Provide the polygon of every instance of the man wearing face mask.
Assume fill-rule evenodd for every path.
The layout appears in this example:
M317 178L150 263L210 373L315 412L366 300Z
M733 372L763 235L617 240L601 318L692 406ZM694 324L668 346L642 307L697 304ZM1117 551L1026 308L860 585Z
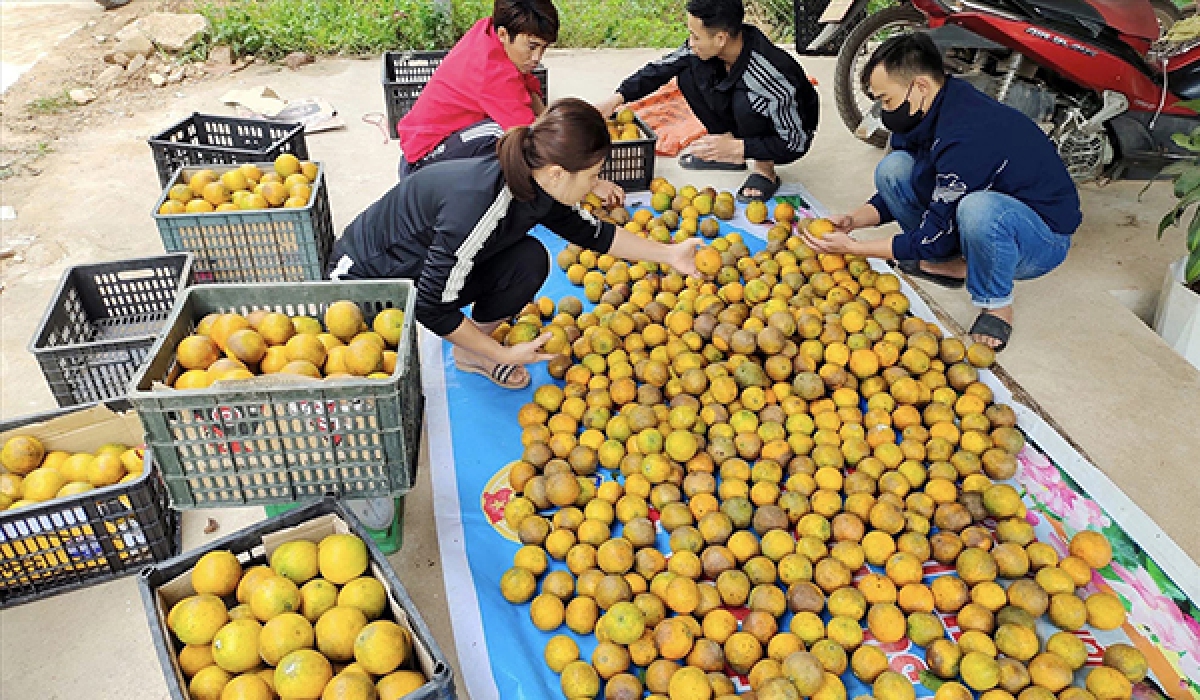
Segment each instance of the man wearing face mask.
M771 199L781 183L774 166L795 162L809 150L817 126L819 111L818 95L800 65L790 55L773 44L758 28L744 23L743 0L688 0L686 8L689 39L684 46L656 61L650 63L621 83L616 93L596 106L606 116L623 104L641 99L676 78L681 93L709 134L690 145L678 160L682 168L698 170L745 170L747 160L753 161L753 171L736 194L740 202Z
M872 56L861 75L864 87L883 104L882 123L891 131L892 152L882 160L875 171L876 194L858 210L831 219L836 230L820 239L805 235L809 245L819 252L842 253L897 260L898 269L950 288L966 287L980 313L970 330L974 339L1002 351L1012 332L1014 282L1047 275L1065 260L1072 236L1082 221L1078 192L1052 143L1035 123L1021 113L986 96L964 81L945 75L941 54L927 34L916 33L889 38ZM890 238L862 242L847 235L855 229L873 227L896 220L903 232Z

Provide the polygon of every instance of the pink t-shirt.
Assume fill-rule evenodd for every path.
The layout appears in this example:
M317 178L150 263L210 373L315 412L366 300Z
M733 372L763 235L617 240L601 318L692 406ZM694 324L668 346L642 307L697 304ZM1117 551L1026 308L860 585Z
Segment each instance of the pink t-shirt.
M521 73L509 59L492 26L492 18L485 18L478 21L451 50L436 70L410 111L399 121L398 132L405 159L412 164L426 155L451 134L487 118L494 120L503 129L530 124L534 121L531 93L541 94L540 84L533 75Z

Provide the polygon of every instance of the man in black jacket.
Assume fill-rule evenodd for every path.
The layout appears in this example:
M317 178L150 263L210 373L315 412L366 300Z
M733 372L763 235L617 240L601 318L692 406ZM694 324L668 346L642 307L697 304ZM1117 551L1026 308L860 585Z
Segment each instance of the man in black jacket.
M742 0L688 0L687 9L688 42L679 49L647 65L621 83L616 93L596 106L603 114L610 114L621 105L649 95L675 77L686 101L709 134L691 145L678 161L686 169L744 170L746 160L754 161L753 171L737 194L740 201L768 200L780 186L774 166L796 161L808 151L817 126L819 108L818 95L801 67L789 54L777 47L757 28L743 23L744 11Z

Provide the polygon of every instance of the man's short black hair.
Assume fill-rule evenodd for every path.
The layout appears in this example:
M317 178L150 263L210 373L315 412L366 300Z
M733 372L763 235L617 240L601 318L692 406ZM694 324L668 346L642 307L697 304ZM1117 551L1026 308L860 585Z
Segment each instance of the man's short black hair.
M686 7L687 13L701 20L705 28L714 31L725 31L734 37L738 36L741 32L744 15L744 6L742 0L688 0Z
M539 38L549 43L557 42L559 27L558 11L552 0L494 0L492 20L494 29L505 28L510 36L510 41L520 34L528 34Z
M892 37L883 43L873 54L863 69L860 78L863 89L869 91L870 78L875 69L882 64L888 75L902 82L909 81L920 75L931 77L940 84L945 80L944 62L941 52L931 38L925 32L913 32Z

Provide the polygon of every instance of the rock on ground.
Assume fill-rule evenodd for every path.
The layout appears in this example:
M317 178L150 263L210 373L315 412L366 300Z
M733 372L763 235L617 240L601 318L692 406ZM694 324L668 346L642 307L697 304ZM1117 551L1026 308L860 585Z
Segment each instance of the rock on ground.
M288 54L285 59L286 65L292 70L298 70L301 66L312 63L316 60L310 55L301 51L296 51Z
M184 50L208 29L208 20L200 14L191 13L181 14L161 12L156 12L139 19L126 27L118 36L125 32L140 34L163 50L170 52L178 52Z
M233 59L231 47L222 45L215 47L209 52L208 64L219 67L233 65Z
M110 65L98 76L95 82L97 86L102 89L110 87L116 84L123 78L125 71L121 65Z
M145 56L154 52L154 45L149 38L139 33L120 40L113 49L112 54L123 53L129 56L138 55Z
M78 105L85 105L95 100L98 96L96 91L90 88L77 88L69 91L68 96Z
M139 54L133 57L126 68L128 76L132 77L145 66L147 62L144 56Z

